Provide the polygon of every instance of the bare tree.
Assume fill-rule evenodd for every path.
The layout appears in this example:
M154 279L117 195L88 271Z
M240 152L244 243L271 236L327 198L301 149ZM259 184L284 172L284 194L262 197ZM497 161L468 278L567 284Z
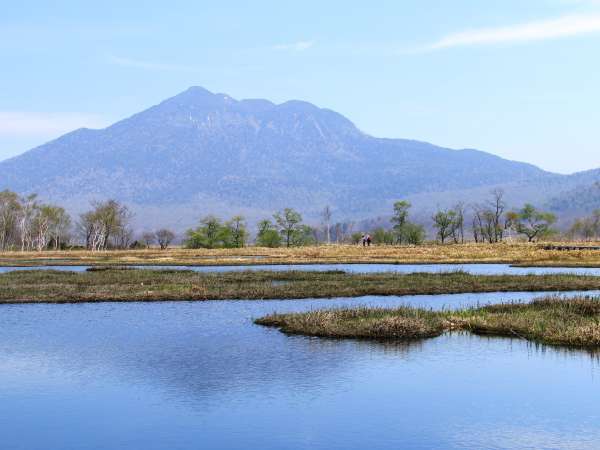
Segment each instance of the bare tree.
M336 244L343 243L351 241L351 236L353 232L355 226L355 222L349 221L351 222L336 223L333 227L333 232Z
M162 250L166 250L174 239L175 235L171 230L163 228L155 232L156 239L161 249Z
M35 209L33 214L31 227L32 237L32 243L37 251L42 251L48 245L49 235L53 212L51 206L43 205L36 208Z
M466 209L464 203L460 202L454 206L453 210L455 213L454 223L452 229L452 236L455 243L464 243L464 229L465 211Z
M36 194L32 194L26 197L25 197L20 200L21 206L19 210L18 223L18 228L20 236L21 247L21 251L30 250L33 244L32 227L32 222L37 206L36 200L37 196Z
M326 205L321 214L325 231L327 245L331 243L331 226L330 224L332 216L332 211L329 205Z
M336 223L334 226L335 239L337 244L339 244L341 240L342 230L342 224L340 223Z
M50 240L55 250L60 249L62 245L70 239L71 219L63 207L53 206L50 212L50 226L49 233Z
M590 216L576 219L568 233L572 239L581 238L587 241L598 239L600 236L600 209L598 209L593 211Z
M131 226L131 221L133 217L133 213L124 205L119 205L117 212L117 222L115 225L113 233L113 246L117 248L124 249L129 248L133 240L133 230Z
M146 232L142 233L141 238L147 248L151 248L150 247L154 242L156 238L156 237L155 233L151 232Z
M81 214L77 226L77 230L83 239L84 239L86 248L93 251L98 250L103 247L102 237L104 236L104 232L102 226L95 213L95 211L88 211L88 212Z
M0 250L3 251L10 248L17 235L17 225L20 207L19 198L17 194L6 189L5 191L0 192Z
M92 203L93 209L81 215L78 227L82 235L85 239L87 248L93 251L102 250L106 249L110 246L118 248L124 248L128 247L131 241L133 233L130 224L133 215L127 207L114 200L109 200L105 202L96 202Z
M504 191L501 189L495 189L491 192L492 198L489 203L493 214L491 217L491 228L493 236L493 242L496 243L502 241L505 228L506 228L504 223L502 223L502 219L506 208L506 204L504 200Z
M485 242L485 238L483 234L483 223L482 210L476 205L472 205L473 211L472 228L473 238L476 243Z
M473 220L473 235L476 242L482 242L497 243L503 240L505 230L507 229L507 223L503 221L506 204L504 200L504 191L500 189L496 189L491 192L491 199L483 204L477 204L472 207L474 215Z

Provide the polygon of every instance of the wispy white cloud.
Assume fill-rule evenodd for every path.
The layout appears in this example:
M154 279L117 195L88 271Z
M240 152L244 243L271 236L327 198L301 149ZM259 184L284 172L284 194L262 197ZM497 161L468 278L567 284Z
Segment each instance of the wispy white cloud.
M113 55L107 55L106 59L109 64L125 67L157 71L174 71L195 72L199 71L199 68L191 66L174 64L152 61L143 60Z
M559 0L559 3L572 6L573 5L594 6L596 6L600 5L600 0Z
M59 135L82 127L99 128L106 126L109 121L99 116L82 113L53 113L31 112L7 111L0 111L0 136L9 137L36 136L44 136Z
M427 51L438 50L461 46L495 44L502 43L517 43L561 38L594 33L600 33L600 15L595 14L587 15L567 15L554 19L531 22L502 27L475 29L449 34L420 50Z
M294 43L284 44L280 44L273 46L273 49L277 50L296 51L301 52L310 49L316 45L316 40L310 40L308 41L299 41Z

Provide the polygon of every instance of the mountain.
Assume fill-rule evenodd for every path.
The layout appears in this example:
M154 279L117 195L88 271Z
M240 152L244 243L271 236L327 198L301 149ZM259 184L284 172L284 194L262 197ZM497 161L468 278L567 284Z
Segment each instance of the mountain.
M477 150L453 150L414 140L376 138L363 133L350 121L336 112L297 100L276 104L265 100L236 100L225 94L214 94L200 87L193 87L144 111L101 130L79 129L14 158L0 162L0 189L7 188L23 193L36 192L46 199L65 204L73 211L81 211L94 199L115 198L131 205L140 221L182 228L190 225L203 215L243 213L251 218L270 216L276 209L291 206L313 219L326 204L332 205L338 218L361 218L388 213L394 200L412 198L417 212L460 199L472 202L488 193L491 187L506 187L508 193L546 201L550 196L575 187L578 175L564 176L546 172L532 165L508 160ZM582 178L600 180L600 173L591 173Z

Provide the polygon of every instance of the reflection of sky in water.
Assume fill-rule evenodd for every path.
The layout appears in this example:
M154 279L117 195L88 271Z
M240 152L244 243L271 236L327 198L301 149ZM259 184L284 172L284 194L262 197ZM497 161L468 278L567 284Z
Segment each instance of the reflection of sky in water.
M328 340L284 335L276 330L253 325L251 319L275 311L298 311L328 306L413 304L442 307L532 298L537 294L514 293L394 298L366 297L351 300L247 301L57 305L4 305L0 317L0 426L2 449L75 448L79 449L130 448L159 449L196 448L324 449L473 448L585 448L598 439L597 423L598 357L583 352L545 347L513 339L482 338L465 334L454 334L410 344Z
M567 430L561 429L553 429L552 424L548 424L544 427L529 428L508 420L504 422L500 420L495 423L488 424L484 433L479 427L472 428L466 425L460 429L458 433L454 433L452 429L449 434L449 441L461 440L460 434L469 435L472 439L470 444L471 448L479 448L504 450L539 449L586 450L598 450L600 440L600 430L593 424L570 424Z
M515 275L534 274L555 274L568 273L584 275L600 275L600 268L532 267L513 267L507 264L420 264L416 265L406 264L309 264L305 265L248 265L226 266L131 266L142 269L172 269L191 270L201 272L239 271L248 270L264 270L283 271L290 270L313 271L342 270L351 273L364 273L387 272L403 273L424 272L433 273L455 271L460 270L475 274L511 274ZM31 269L84 271L90 266L40 266L36 267L0 267L0 273L18 270L33 270Z

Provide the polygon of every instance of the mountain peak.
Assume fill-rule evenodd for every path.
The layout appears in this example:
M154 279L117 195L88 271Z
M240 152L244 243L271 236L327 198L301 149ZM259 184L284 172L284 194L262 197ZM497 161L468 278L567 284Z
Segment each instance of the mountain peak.
M184 91L160 103L165 104L173 103L181 105L186 104L196 106L204 106L208 107L234 105L238 105L245 110L252 110L263 111L276 108L280 111L286 112L305 113L312 113L324 110L309 102L298 100L289 100L280 104L276 104L268 100L262 99L248 99L238 100L225 93L214 93L200 86L192 86Z
M184 91L162 102L163 104L168 102L191 103L211 102L220 98L221 96L210 91L202 87L198 86L192 86Z
M298 112L305 112L303 113L310 112L319 111L320 108L313 104L305 101L295 100L290 100L278 105L279 109L284 110L290 110Z
M215 95L214 93L205 88L201 86L190 86L190 87L178 95Z
M529 165L508 161L478 152L458 152L415 141L376 138L363 134L343 115L304 101L292 100L278 105L263 99L238 100L222 93L214 93L200 86L193 86L157 105L102 130L79 130L0 164L0 189L8 188L22 193L33 192L66 205L87 204L90 199L113 198L161 215L179 217L189 224L203 213L229 214L240 211L249 216L267 217L274 210L291 206L314 216L325 203L335 207L346 217L377 215L387 212L394 200L438 192L465 192L474 188L486 193L487 187L510 182L523 182L547 179L551 175Z

